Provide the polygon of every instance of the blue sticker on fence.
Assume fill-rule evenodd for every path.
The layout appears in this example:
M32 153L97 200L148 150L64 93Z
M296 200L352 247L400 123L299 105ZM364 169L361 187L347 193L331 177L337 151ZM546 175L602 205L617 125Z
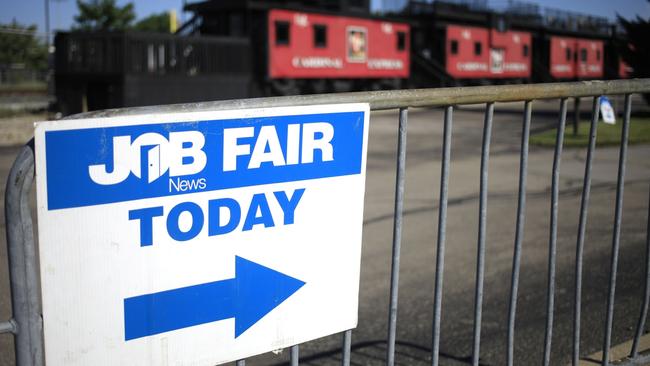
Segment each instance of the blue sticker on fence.
M357 174L361 173L364 127L364 112L343 112L335 113L217 120L51 131L45 132L48 210L53 210L223 189Z

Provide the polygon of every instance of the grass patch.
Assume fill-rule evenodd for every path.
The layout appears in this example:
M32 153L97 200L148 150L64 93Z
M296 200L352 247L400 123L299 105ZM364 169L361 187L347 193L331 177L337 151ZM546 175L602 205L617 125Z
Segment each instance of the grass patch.
M621 139L622 119L618 117L616 125L611 125L600 122L598 123L596 144L599 146L606 146L619 145ZM577 135L573 135L573 127L571 122L567 121L564 138L564 147L585 147L588 145L589 137L590 121L580 121ZM629 144L650 143L650 118L642 117L632 117L630 122L629 139ZM554 129L531 135L530 140L531 144L542 146L555 146L557 131L558 130Z

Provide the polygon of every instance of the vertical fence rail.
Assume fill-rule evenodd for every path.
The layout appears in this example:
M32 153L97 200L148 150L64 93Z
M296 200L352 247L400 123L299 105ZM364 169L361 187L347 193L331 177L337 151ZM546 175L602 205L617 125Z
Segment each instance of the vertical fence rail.
M647 225L645 263L645 280L643 300L634 338L629 358L634 358L638 355L640 339L644 332L649 302L650 304L650 196L649 194Z
M526 191L528 160L528 153L532 106L532 101L526 101L524 107L524 117L522 131L520 157L519 180L518 201L513 261L511 276L510 298L508 318L507 345L507 366L513 366L514 354L514 341L516 310L522 247L524 232L526 204Z
M586 161L580 210L578 234L576 249L575 268L574 309L573 340L572 366L578 366L580 349L580 332L581 310L582 275L584 242L591 186L591 177L593 154L596 146L597 126L599 118L599 107L600 97L594 97L592 107L592 115Z
M394 366L398 301L398 293L402 223L402 217L404 194L404 187L406 163L406 145L407 133L408 109L402 107L399 111L399 121L397 157L395 201L394 206L394 216L393 239L392 259L390 293L390 298L388 324L387 365Z
M290 362L291 366L298 366L299 364L299 345L295 345L290 348Z
M605 330L605 335L603 345L603 354L602 365L607 366L609 363L609 350L611 343L611 338L613 319L617 271L620 240L620 231L623 201L623 197L625 173L625 169L631 110L631 98L630 94L625 94L625 106L623 126L622 130L617 181L615 213L610 267L609 280L609 284Z
M437 366L439 361L441 324L441 315L443 283L446 230L446 226L448 195L448 187L451 147L451 139L453 120L453 106L447 106L445 109L442 157L440 185L440 193L436 258L434 301L434 311L432 331L432 366Z
M561 98L559 122L557 130L552 176L551 211L549 241L547 293L546 326L544 348L543 365L548 366L550 362L553 325L554 312L555 280L556 255L557 247L557 225L558 207L559 185L559 177L561 158L565 129L567 109L567 98Z
M350 366L351 352L351 336L352 330L348 330L344 332L342 348L342 363L341 361L342 366Z
M486 107L482 143L480 175L479 227L478 232L477 259L474 312L473 346L472 363L475 366L479 366L480 350L481 328L484 279L485 253L485 243L487 216L487 203L488 181L489 159L490 143L492 127L494 107L494 103L488 103Z
M30 365L39 366L44 364L42 325L40 303L40 290L38 284L38 272L32 222L29 206L29 195L34 175L34 158L33 143L31 142L21 150L12 167L8 178L5 194L5 213L8 250L13 318L12 324L15 324L15 356L17 365Z

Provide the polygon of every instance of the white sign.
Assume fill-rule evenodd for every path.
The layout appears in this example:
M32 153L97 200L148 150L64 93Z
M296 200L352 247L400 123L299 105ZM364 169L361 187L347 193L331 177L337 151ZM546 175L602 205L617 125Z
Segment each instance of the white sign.
M338 105L150 115L42 122L35 127L39 240L46 358L47 365L215 365L286 347L356 327L357 317L369 109L367 104Z
M614 124L616 123L615 114L614 110L608 98L604 96L603 95L600 99L600 109L602 117L604 122L608 124Z

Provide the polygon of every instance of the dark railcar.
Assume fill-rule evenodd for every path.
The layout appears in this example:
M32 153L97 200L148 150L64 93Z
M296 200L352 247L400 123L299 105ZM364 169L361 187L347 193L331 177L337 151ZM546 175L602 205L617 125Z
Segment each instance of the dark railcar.
M129 32L72 32L56 34L55 85L58 109L65 115L100 109L223 99L249 96L251 87L251 49L249 40L245 38L219 37L183 37L172 35Z

